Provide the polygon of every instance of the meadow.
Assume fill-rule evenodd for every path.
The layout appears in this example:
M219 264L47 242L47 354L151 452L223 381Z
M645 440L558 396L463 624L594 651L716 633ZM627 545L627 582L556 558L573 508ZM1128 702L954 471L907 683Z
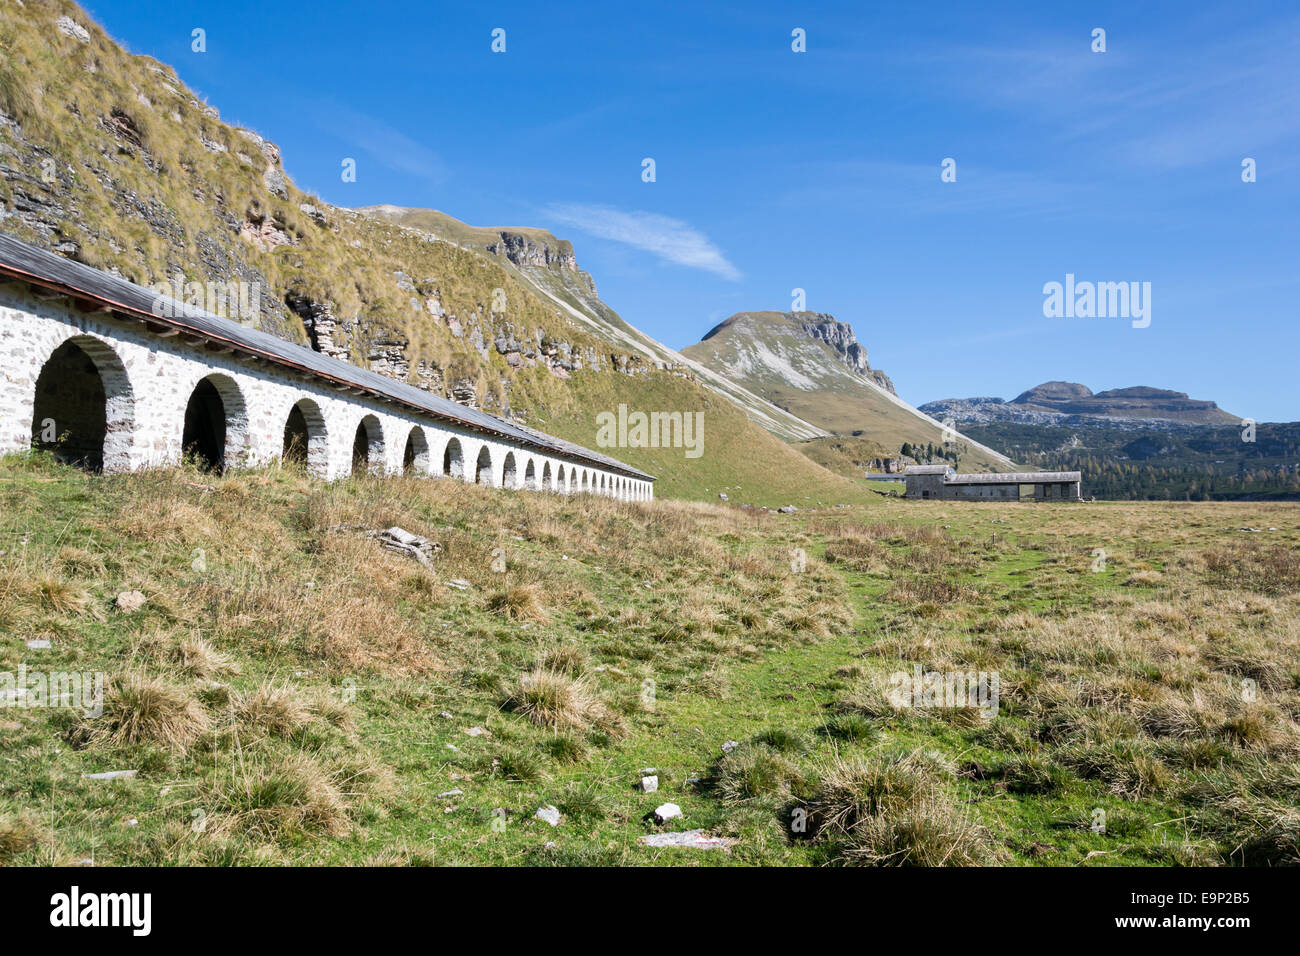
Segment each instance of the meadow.
M1300 533L1293 504L912 502L873 494L788 515L718 503L616 501L486 489L448 480L373 477L326 484L279 467L215 476L183 468L93 477L30 454L0 460L0 673L103 673L102 713L0 700L0 863L130 865L390 864L395 865L1275 865L1300 862ZM997 675L996 708L897 698L897 676L921 673ZM365 531L397 526L439 542L431 567L386 549ZM649 848L642 837L700 828L726 849ZM670 801L684 816L659 825L652 811ZM533 815L547 805L562 814L555 828ZM85 776L121 769L136 773L106 781Z

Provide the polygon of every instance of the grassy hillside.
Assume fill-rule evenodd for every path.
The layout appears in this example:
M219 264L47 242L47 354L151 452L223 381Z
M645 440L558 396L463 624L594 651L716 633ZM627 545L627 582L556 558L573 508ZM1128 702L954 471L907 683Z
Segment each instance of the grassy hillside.
M1300 539L1292 509L1273 505L1008 505L880 500L873 508L787 517L716 505L569 498L418 479L358 479L327 485L275 469L216 477L176 470L97 478L25 457L0 460L0 673L103 672L103 713L3 701L0 743L13 760L0 781L0 863L195 864L1076 864L1299 863ZM997 708L900 704L882 690L892 674L998 672ZM442 544L431 570L382 548L362 531L396 524ZM693 828L730 842L728 850L650 849L641 838ZM664 802L678 803L686 817L660 826L646 817ZM533 817L546 805L563 814L557 828ZM114 781L85 774L136 770Z
M723 492L732 502L774 507L793 505L803 508L865 501L863 484L829 471L798 452L798 445L789 445L751 422L743 411L727 400L674 376L577 376L573 379L568 403L542 412L538 426L566 439L598 449L598 412L616 410L621 401L631 409L677 411L687 414L703 413L703 442L699 458L688 458L683 448L615 448L599 449L656 476L656 496L716 501Z
M806 313L758 312L739 313L717 327L702 341L683 350L683 354L733 380L776 405L831 432L845 435L859 433L896 454L903 443L941 445L944 436L941 424L923 415L866 377L851 370L829 344L805 335L800 324ZM959 435L957 441L965 448L960 467L968 471L1007 470L1011 461L991 450Z

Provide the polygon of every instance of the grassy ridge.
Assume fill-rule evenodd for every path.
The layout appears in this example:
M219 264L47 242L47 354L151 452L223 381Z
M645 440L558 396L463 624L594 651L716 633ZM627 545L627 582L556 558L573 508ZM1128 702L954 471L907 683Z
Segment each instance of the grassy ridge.
M215 478L174 470L98 479L24 457L0 463L0 669L106 671L105 714L90 720L67 708L0 708L0 741L14 762L0 783L0 862L201 863L877 863L1294 863L1299 861L1300 572L1295 508L1265 504L1043 506L879 501L873 508L785 517L688 502L635 504L484 489L449 481L367 479L327 485L274 469ZM1000 704L991 720L964 708L897 707L881 684L910 669L999 672ZM360 533L396 523L442 544L432 572ZM694 826L734 841L729 853L646 848L640 836ZM687 818L660 828L643 818L661 802L678 802ZM96 782L83 773L137 769L134 779ZM545 804L564 814L555 830L532 815ZM135 611L114 602L130 588L147 597ZM657 794L635 788L651 766L661 781Z

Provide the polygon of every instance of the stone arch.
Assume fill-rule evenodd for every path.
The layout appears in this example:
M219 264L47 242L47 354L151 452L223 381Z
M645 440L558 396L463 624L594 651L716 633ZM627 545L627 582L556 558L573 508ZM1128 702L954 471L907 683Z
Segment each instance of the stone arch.
M385 447L382 425L376 415L366 414L358 424L354 436L351 457L351 474L382 473L385 459Z
M503 463L501 487L508 489L515 489L519 487L517 461L513 450L506 453Z
M58 345L43 364L35 384L31 429L32 445L50 450L58 460L94 471L123 471L131 466L131 447L135 421L134 393L122 361L110 345L90 336L76 335Z
M212 373L199 380L192 390L184 412L181 446L183 457L194 459L204 470L222 471L241 462L247 444L248 432L247 408L242 393L234 380L223 373Z
M541 480L541 488L545 491L555 491L554 475L550 461L545 461L543 465Z
M474 480L476 484L492 486L494 482L493 477L491 455L487 445L483 445L480 449L476 462Z
M453 437L448 441L443 454L442 474L451 477L461 479L465 478L464 469L463 451L459 439Z
M425 475L430 472L430 453L429 444L423 428L416 424L410 429L403 454L403 472L407 474L416 474Z
M537 490L538 483L535 458L530 457L526 463L523 481L523 487L527 490Z
M294 404L287 415L284 431L281 459L283 463L304 466L311 474L322 475L327 472L327 430L325 420L317 403L309 398L303 398Z

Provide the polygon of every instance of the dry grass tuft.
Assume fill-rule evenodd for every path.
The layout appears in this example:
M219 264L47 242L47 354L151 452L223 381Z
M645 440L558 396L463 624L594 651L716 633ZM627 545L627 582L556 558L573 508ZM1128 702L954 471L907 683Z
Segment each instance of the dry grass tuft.
M523 675L505 702L506 708L525 717L536 724L557 730L571 729L584 730L593 727L609 728L614 721L612 713L585 679L552 670L537 669Z
M542 621L548 617L541 601L541 593L539 587L533 584L511 586L496 592L489 597L487 604L488 609L515 621Z
M235 709L241 720L262 731L275 736L286 737L299 731L313 720L313 713L307 702L300 698L296 690L290 686L266 682L261 684L250 693L237 695Z
M158 743L183 751L207 731L209 724L208 714L201 705L187 690L168 683L160 678L140 673L130 673L114 678L105 696L104 711L89 730L91 742L115 746L143 743Z

